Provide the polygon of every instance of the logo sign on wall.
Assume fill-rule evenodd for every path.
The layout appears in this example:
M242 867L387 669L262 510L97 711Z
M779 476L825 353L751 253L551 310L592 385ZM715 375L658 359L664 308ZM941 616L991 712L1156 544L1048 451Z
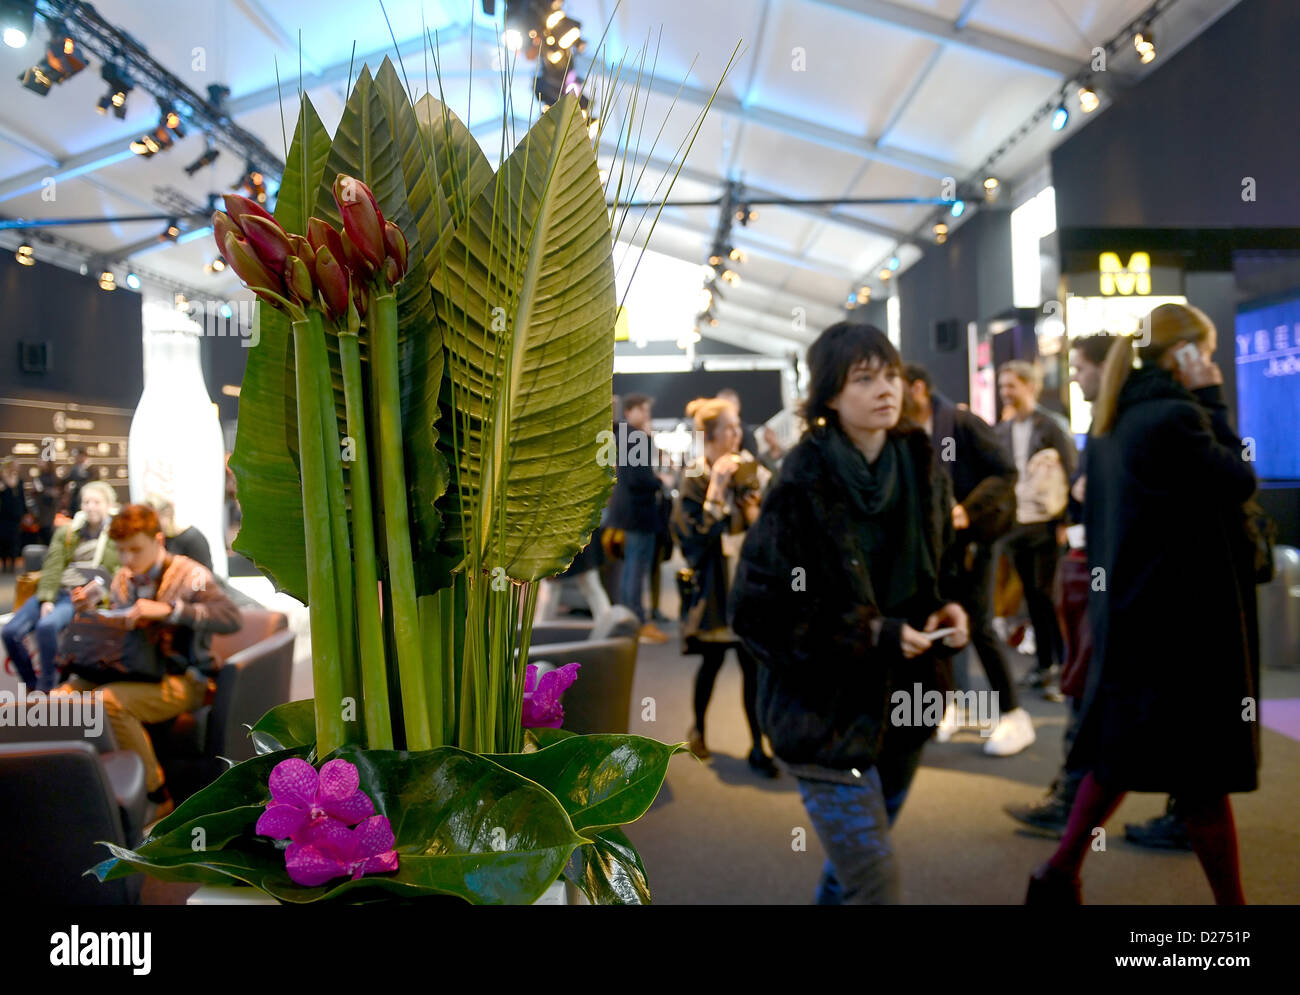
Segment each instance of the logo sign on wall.
M1150 295L1152 291L1151 268L1150 254L1143 252L1134 252L1130 257L1127 265L1122 265L1119 254L1114 252L1104 252L1100 254L1098 266L1100 290L1101 296L1122 295Z

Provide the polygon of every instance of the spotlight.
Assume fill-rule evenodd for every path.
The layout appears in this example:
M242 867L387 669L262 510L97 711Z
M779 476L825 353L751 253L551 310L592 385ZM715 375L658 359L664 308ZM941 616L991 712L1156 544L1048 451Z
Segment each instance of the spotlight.
M736 211L736 220L746 226L752 221L757 220L758 213L747 205L743 205Z
M1150 22L1146 22L1137 32L1134 37L1134 46L1143 64L1151 63L1156 56L1153 34L1151 28Z
M1052 114L1051 123L1052 130L1061 131L1069 121L1069 112L1065 105L1063 99Z
M869 303L871 298L871 291L870 287L864 285L858 289L855 299L857 303Z
M851 292L848 295L845 305L846 310L852 310L856 308L857 304L857 300L856 295Z
M562 15L561 19L554 28L554 33L558 47L565 50L569 49L579 38L581 34L581 28L580 23Z
M158 240L162 242L170 241L175 243L180 233L177 219L169 219L166 229L158 236Z
M35 263L32 246L25 242L17 248L15 255L17 261L20 265L31 266Z
M1100 101L1098 95L1090 84L1085 84L1080 87L1077 94L1081 110L1086 114L1093 113L1099 106Z
M967 204L962 200L956 200L953 204L950 210L952 218L957 218L963 215Z
M548 31L552 31L567 17L562 9L555 9L547 15L543 24Z
M996 177L990 176L983 181L983 186L985 190L991 192L997 189L999 185L999 181Z
M733 247L728 254L730 259L736 262L743 263L747 260L747 257L743 251Z
M219 256L210 260L205 266L205 271L209 273L220 273L226 268L226 264L223 258Z
M176 293L174 298L175 308L180 311L184 311L188 308L189 302L185 295L182 292Z
M101 290L110 292L115 290L116 286L114 274L109 270L105 269L100 275L98 283Z
M132 290L139 290L141 285L140 279L136 273L132 272L128 272L125 277L124 281L127 287Z
M878 277L884 282L888 282L892 276L892 271L888 268L883 268L878 272Z
M51 35L47 48L46 63L56 76L56 81L61 83L85 69L88 63L85 53L68 32L65 25L60 22L54 22L50 25Z
M518 29L512 28L507 28L503 35L503 41L506 48L511 51L516 52L522 48L523 44L523 35Z
M226 319L230 319L233 315L233 309L229 303L223 303L220 309L221 316Z
M185 167L185 171L188 176L194 176L197 172L210 165L217 159L220 153L213 145L209 136L209 138L206 150L193 162Z
M948 226L940 221L933 226L933 231L935 238L937 244L945 244L948 233Z
M265 184L265 179L262 173L256 169L252 162L248 161L246 165L246 172L235 182L233 189L240 191L259 203L267 203L267 192Z
M106 63L101 70L101 77L108 86L108 91L97 103L98 113L107 114L110 110L119 119L124 119L126 115L126 100L134 85L123 70L111 63Z
M17 77L24 87L42 96L47 95L53 84L59 80L51 75L46 64L43 62L26 70Z
M722 280L732 286L737 285L740 281L740 277L734 270L728 269L724 269L720 276Z
M34 24L35 6L34 0L5 0L0 6L0 35L7 46L17 49L25 46L32 32Z
M901 261L897 255L892 255L887 262L888 271L897 271L901 265Z

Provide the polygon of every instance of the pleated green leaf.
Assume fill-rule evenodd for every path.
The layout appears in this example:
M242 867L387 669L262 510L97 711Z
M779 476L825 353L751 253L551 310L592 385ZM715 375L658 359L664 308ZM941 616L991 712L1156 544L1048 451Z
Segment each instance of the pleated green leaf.
M599 433L610 428L613 335L616 307L611 231L595 155L576 96L566 95L542 116L473 203L433 275L432 286L447 339L450 394L455 407L455 459L457 464L448 498L447 540L471 553L470 561L485 569L500 567L514 580L531 580L561 572L587 541L613 484L614 468L598 463Z

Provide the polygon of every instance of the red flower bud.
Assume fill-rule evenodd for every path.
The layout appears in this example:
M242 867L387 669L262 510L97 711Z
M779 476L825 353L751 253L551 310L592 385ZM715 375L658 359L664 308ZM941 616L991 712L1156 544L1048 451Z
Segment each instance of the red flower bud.
M237 237L242 237L242 233L228 215L220 211L213 213L212 222L215 240L219 251L229 264L230 260L225 257L225 239L227 234L234 233Z
M244 216L242 227L246 240L264 264L278 274L283 275L285 260L293 250L288 235L273 221L268 221L262 217Z
M290 233L288 237L290 242L292 253L305 262L309 273L314 272L316 253L307 239L300 235Z
M339 264L328 247L322 247L315 255L315 281L325 303L327 316L336 321L347 313L349 302L349 279L347 271Z
M394 286L401 280L401 276L397 262L391 257L386 257L383 263L382 272L385 280L390 287Z
M363 255L349 236L346 231L340 236L343 264L356 276L363 280L369 279L376 267Z
M319 218L313 217L309 220L307 232L307 240L318 254L322 248L328 248L335 261L342 267L345 263L341 234L327 222Z
M333 193L343 220L344 230L364 258L376 269L381 266L385 255L383 231L383 220L371 193L363 182L340 173L333 186Z
M272 215L260 205L254 201L242 196L234 194L225 194L223 197L227 213L238 227L243 230L245 217L259 217L279 226Z
M352 283L352 300L360 317L364 318L367 312L369 303L369 291L365 283L355 279Z
M255 292L266 291L278 294L282 292L282 286L279 277L264 265L247 241L239 236L237 232L231 231L226 236L223 255L243 283Z
M285 265L285 283L292 296L299 302L305 305L312 305L315 300L315 289L310 273L305 262L297 256L292 255L287 257Z
M408 261L408 243L400 228L390 221L386 221L384 225L384 240L387 257L396 261L398 272L398 281L406 273Z

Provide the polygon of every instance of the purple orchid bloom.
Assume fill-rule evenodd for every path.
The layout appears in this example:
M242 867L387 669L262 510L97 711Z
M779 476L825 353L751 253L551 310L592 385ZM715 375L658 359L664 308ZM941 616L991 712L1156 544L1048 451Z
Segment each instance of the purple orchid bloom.
M356 766L342 759L329 760L318 773L306 760L292 758L280 762L270 774L269 782L272 798L255 826L255 833L278 839L290 838L296 842L303 842L302 833L323 820L336 820L346 828L374 815L373 803L359 788L359 775Z
M371 816L351 830L333 817L320 820L304 830L299 841L291 843L286 851L286 869L293 882L306 887L315 887L341 876L348 876L355 880L366 874L392 872L398 869L398 856L394 849L395 837L388 819L384 816Z
M538 678L536 664L527 665L521 724L524 728L546 727L551 728L561 728L564 716L564 711L560 701L561 696L577 679L580 666L576 661L547 672Z

